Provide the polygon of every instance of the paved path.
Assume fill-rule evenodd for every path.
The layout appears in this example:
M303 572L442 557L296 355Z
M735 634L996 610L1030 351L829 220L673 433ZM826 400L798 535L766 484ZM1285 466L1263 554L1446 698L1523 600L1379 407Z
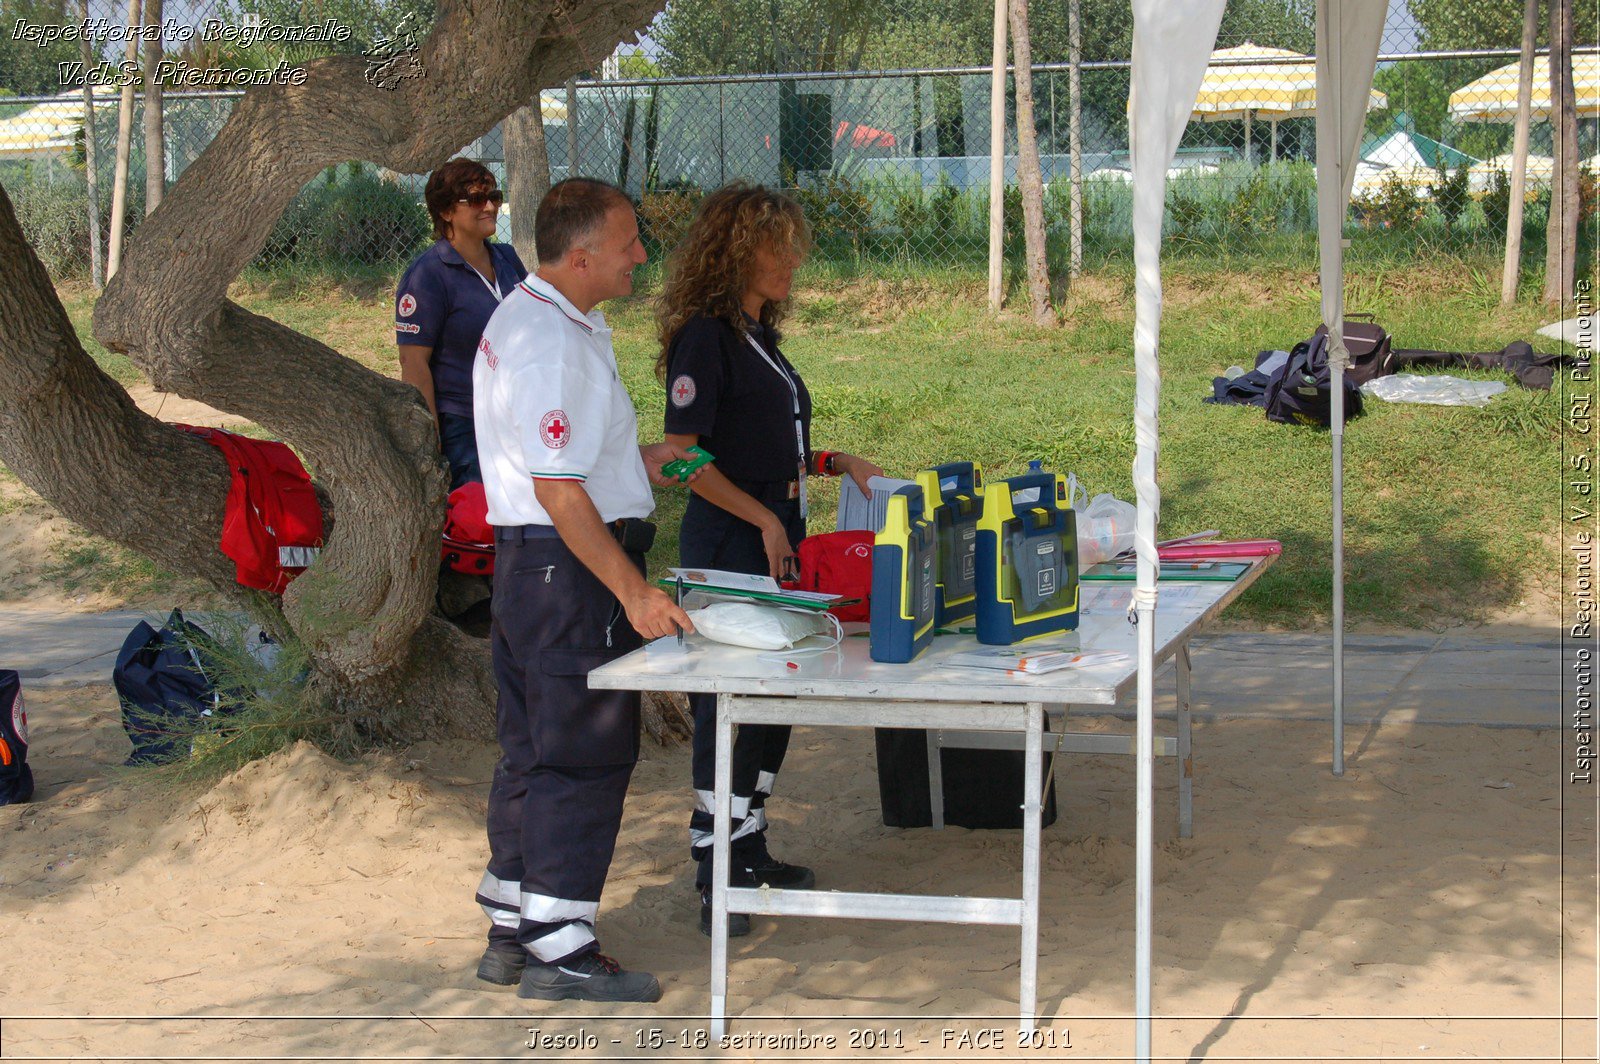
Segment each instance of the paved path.
M1557 629L1518 628L1377 636L1351 635L1346 642L1346 719L1353 724L1375 721L1469 724L1504 727L1561 727L1561 632ZM1331 642L1328 634L1224 632L1199 637L1193 642L1194 710L1199 719L1261 718L1327 720L1331 696ZM132 612L66 614L0 609L0 668L18 669L27 688L109 683L115 656L128 632L142 618L159 625L165 616ZM1168 663L1158 677L1157 713L1173 711L1172 665ZM1132 715L1132 694L1114 710L1120 716Z

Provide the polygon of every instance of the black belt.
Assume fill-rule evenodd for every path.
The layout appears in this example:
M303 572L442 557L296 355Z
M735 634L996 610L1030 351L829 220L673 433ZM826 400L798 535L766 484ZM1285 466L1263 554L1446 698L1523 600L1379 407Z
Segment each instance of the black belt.
M612 536L626 552L646 554L653 544L656 531L655 525L646 519L624 518L609 523L605 526ZM532 539L561 538L553 525L530 524L519 526L495 526L495 543L522 543Z

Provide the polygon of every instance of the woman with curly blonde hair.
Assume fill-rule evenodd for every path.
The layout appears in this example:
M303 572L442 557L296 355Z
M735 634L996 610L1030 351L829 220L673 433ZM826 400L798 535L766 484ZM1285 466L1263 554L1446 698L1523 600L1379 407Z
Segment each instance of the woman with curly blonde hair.
M680 532L680 565L780 577L793 563L795 547L805 535L806 475L849 475L865 490L867 479L883 471L871 462L846 453L811 449L811 398L799 373L780 351L778 326L786 311L795 272L809 248L811 232L796 202L762 186L734 183L706 196L667 265L657 313L661 349L656 368L667 389L665 439L681 447L699 445L717 458L693 483ZM739 729L733 753L733 858L730 885L799 889L815 885L812 871L773 859L767 848L764 806L787 748L789 727L746 724ZM702 894L700 929L709 935L715 715L715 697L693 694L695 807L690 822L691 855L698 863L696 884ZM729 934L748 933L748 916L730 915Z

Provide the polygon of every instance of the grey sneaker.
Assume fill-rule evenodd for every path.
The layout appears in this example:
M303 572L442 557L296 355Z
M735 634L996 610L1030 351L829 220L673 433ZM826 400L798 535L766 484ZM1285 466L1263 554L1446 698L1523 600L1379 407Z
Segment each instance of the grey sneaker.
M662 992L657 979L649 973L624 971L614 959L597 952L591 952L558 965L545 964L530 958L522 973L517 993L520 998L544 1000L563 1000L653 1002L661 1000Z
M519 945L511 949L503 949L492 946L488 947L480 960L476 974L478 979L497 985L508 986L517 984L529 959L527 951Z

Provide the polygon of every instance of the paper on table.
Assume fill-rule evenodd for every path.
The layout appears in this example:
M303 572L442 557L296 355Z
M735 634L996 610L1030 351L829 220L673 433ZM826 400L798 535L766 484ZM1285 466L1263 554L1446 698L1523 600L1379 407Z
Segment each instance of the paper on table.
M913 485L915 481L877 476L868 479L868 485L873 491L870 499L857 486L853 478L847 477L842 478L836 525L837 530L866 530L876 533L882 530L886 517L889 497L901 487Z
M1125 583L1101 583L1080 584L1080 614L1086 616L1109 616L1126 614L1131 604L1132 587ZM1198 597L1203 585L1194 583L1164 583L1160 586L1157 606L1158 612L1164 608L1179 608L1189 605Z

